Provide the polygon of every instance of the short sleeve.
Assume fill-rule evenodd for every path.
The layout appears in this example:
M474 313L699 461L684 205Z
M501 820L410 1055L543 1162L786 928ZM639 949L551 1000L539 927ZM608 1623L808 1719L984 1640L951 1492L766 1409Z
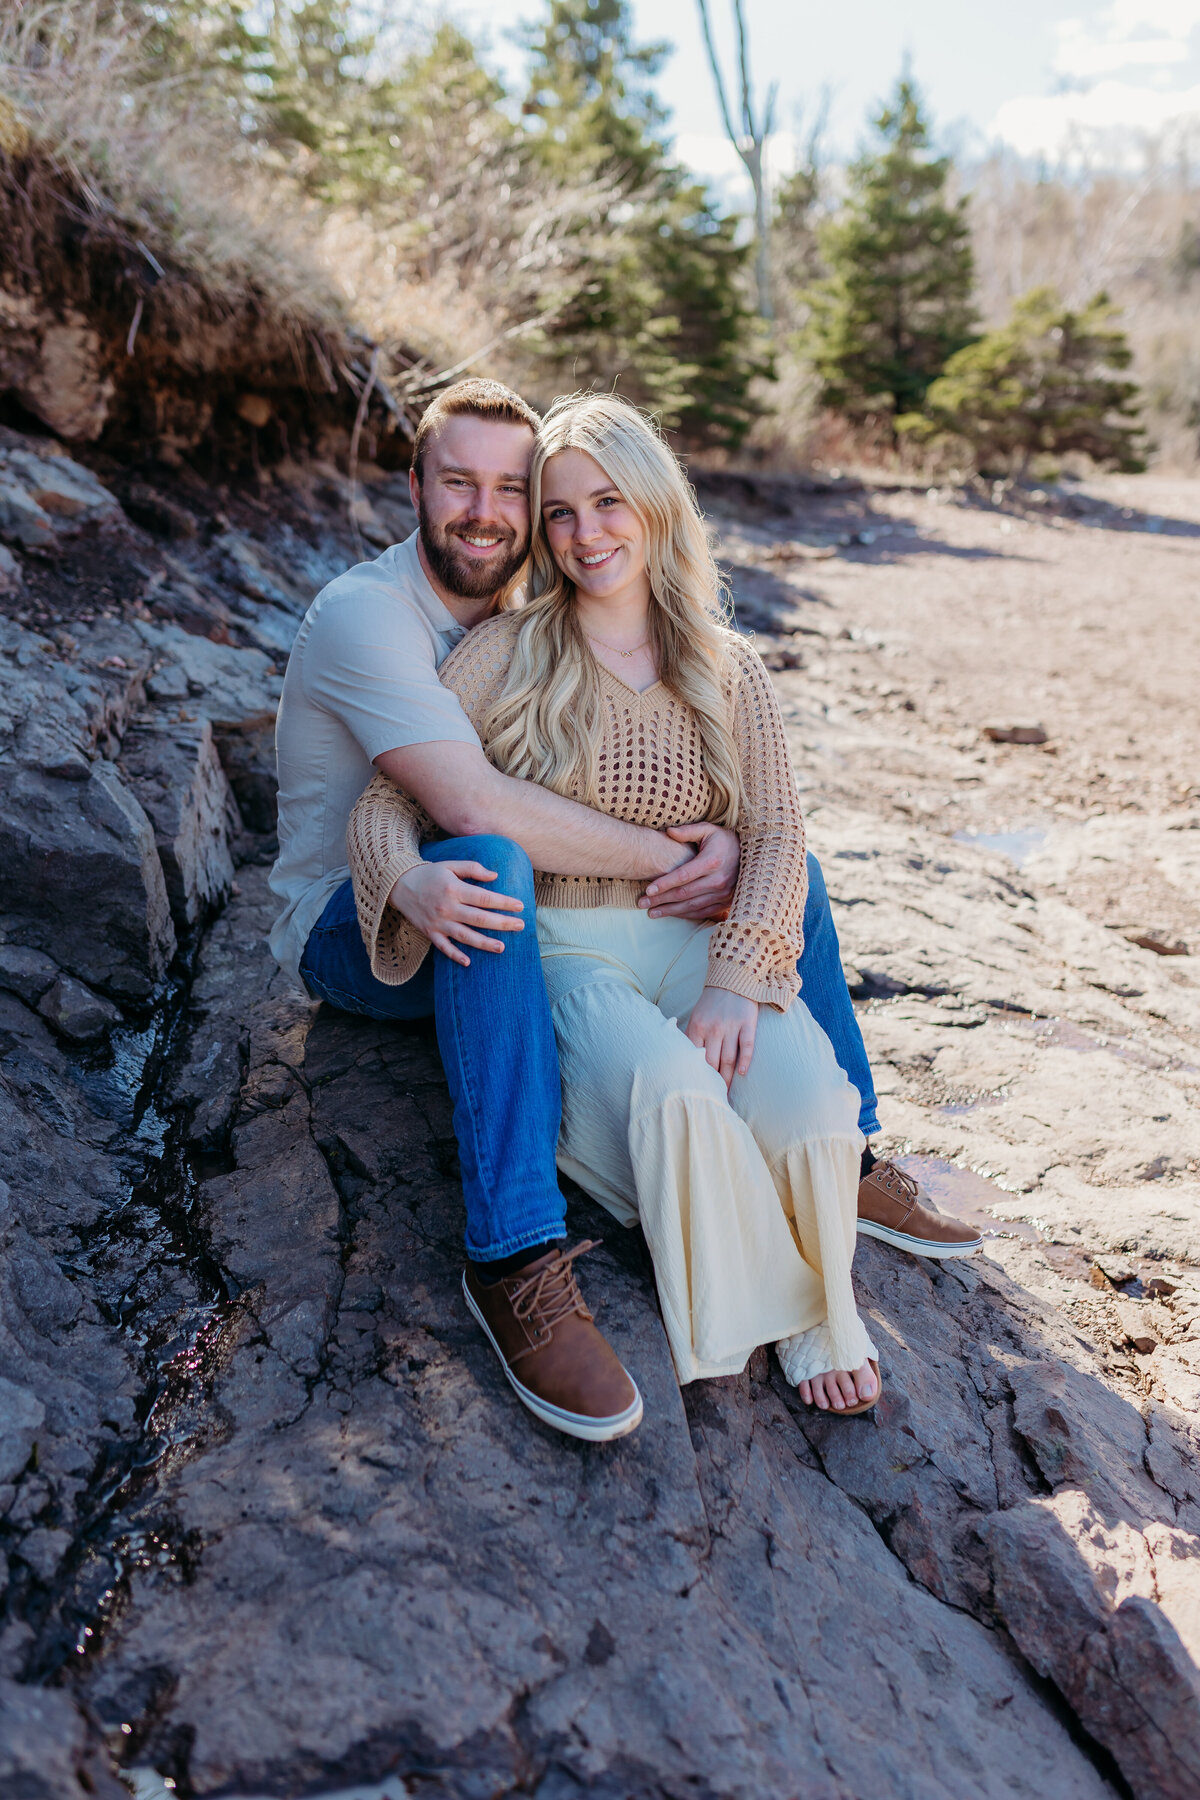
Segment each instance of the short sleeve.
M386 751L416 744L449 740L477 745L479 740L457 697L439 681L433 637L409 606L393 592L363 593L361 586L352 596L327 604L316 617L305 651L305 683L310 701L338 717L370 762Z

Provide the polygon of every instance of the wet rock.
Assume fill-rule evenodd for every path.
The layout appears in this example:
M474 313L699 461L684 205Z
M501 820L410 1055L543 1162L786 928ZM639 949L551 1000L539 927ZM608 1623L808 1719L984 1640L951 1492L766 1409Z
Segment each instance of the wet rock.
M21 1686L10 1680L0 1680L0 1789L9 1800L128 1800L128 1791L112 1773L93 1726L62 1691Z
M59 975L38 1003L38 1010L58 1035L74 1043L91 1042L101 1037L114 1025L121 1021L120 1010L69 975Z
M0 943L0 986L19 995L27 1004L35 1005L58 975L58 967L52 958L39 951L21 945Z
M136 722L125 735L119 765L123 776L151 820L173 917L178 928L192 927L225 902L233 882L233 867L229 844L240 823L234 798L218 758L209 721L181 722L153 716Z

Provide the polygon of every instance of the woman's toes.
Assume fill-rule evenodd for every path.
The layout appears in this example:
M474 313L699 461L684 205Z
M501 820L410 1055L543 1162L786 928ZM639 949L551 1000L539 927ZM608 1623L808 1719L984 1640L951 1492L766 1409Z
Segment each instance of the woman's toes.
M854 1375L850 1371L838 1370L834 1376L841 1399L844 1406L852 1406L857 1404L858 1398Z
M864 1402L876 1397L878 1390L878 1385L873 1371L868 1361L856 1372L855 1383L858 1399Z
M798 1392L802 1400L807 1404L813 1404L814 1399L812 1383L806 1379L802 1379L798 1385Z

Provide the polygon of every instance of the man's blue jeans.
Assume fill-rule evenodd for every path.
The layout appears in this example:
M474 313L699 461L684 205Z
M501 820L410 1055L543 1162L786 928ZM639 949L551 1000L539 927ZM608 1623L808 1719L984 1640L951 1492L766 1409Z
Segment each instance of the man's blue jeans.
M432 950L415 978L402 986L387 986L373 977L357 919L352 883L347 881L334 893L307 941L299 972L311 994L341 1010L383 1020L410 1021L434 1016L440 1053L453 1103L467 1220L466 1249L472 1261L498 1260L565 1236L565 1202L558 1185L555 1156L560 1120L560 1084L557 1052L538 950L532 868L523 848L498 836L473 836L426 844L421 855L427 861L475 860L498 874L492 888L524 902L524 931L504 935L504 953L473 951L467 968Z
M560 1119L558 1060L537 945L532 868L522 848L503 837L483 836L428 843L421 853L427 861L475 860L498 872L494 888L524 901L525 931L506 935L504 953L475 952L467 969L432 950L416 977L400 987L383 985L371 974L349 880L336 891L308 938L300 972L310 994L340 1010L382 1020L410 1021L435 1016L439 1048L453 1101L467 1218L466 1248L473 1261L494 1261L565 1235L565 1209L554 1162ZM803 954L798 965L805 1003L831 1041L838 1063L861 1095L859 1127L868 1137L879 1130L870 1066L842 971L839 944L819 863L810 854Z

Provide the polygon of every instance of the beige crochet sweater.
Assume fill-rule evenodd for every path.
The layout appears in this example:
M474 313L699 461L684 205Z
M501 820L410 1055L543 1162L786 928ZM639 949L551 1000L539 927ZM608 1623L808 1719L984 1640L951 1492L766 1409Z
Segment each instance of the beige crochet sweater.
M800 986L797 971L807 886L804 828L778 705L768 674L751 646L735 639L730 670L734 733L743 779L740 872L729 918L712 932L707 983L786 1011ZM711 808L711 790L703 766L699 733L692 710L659 682L640 694L598 663L605 713L597 755L600 810L629 823L657 828L703 820ZM419 805L378 774L355 805L346 839L359 919L373 974L385 984L399 985L416 974L430 942L386 901L396 879L419 861L419 845L437 830ZM439 678L459 699L476 730L502 689L521 617L519 611L491 619L469 633L442 665ZM538 873L534 889L538 905L577 908L635 905L646 887L644 881Z

